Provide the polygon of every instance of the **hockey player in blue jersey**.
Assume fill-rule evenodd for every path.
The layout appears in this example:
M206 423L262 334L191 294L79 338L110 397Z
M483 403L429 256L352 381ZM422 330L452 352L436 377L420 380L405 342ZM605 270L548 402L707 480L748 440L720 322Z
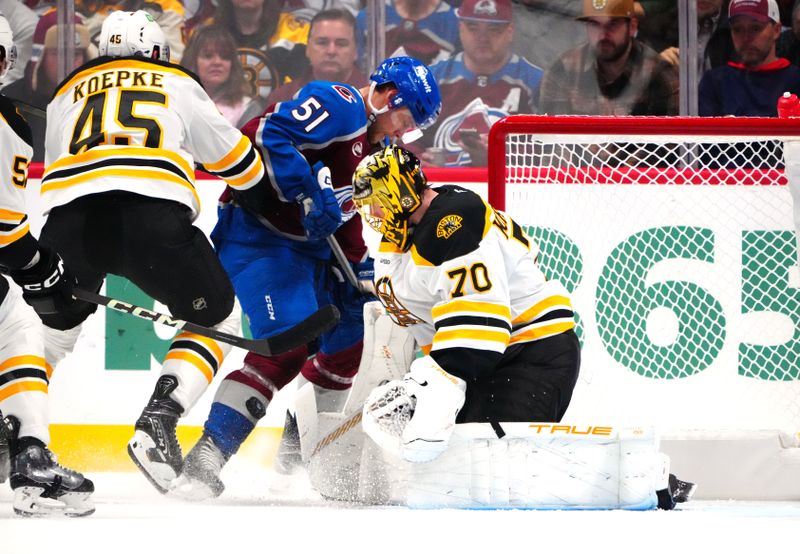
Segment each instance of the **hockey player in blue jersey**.
M426 65L411 57L385 59L370 77L370 85L360 89L341 83L318 81L309 83L290 101L270 106L261 117L250 121L243 130L261 150L267 172L266 182L243 191L228 188L221 198L220 217L211 236L249 322L254 337L265 337L285 330L314 312L319 305L330 303L338 306L342 317L337 327L320 338L319 343L267 358L251 353L245 357L244 367L228 375L220 385L204 427L203 435L185 458L182 475L173 483L172 492L196 500L220 495L224 489L219 472L264 415L273 395L299 374L314 385L319 411L336 411L344 401L360 363L363 335L363 303L368 299L342 277L342 270L334 262L326 238L333 234L360 279L372 279L372 263L362 237L361 219L355 216L351 185L352 173L371 148L386 139L407 141L435 122L441 109L440 91Z

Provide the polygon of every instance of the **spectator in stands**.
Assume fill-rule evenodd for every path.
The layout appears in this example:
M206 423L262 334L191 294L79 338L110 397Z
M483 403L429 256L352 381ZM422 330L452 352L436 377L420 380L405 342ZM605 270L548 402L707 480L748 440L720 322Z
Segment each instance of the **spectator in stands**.
M405 55L413 57L429 65L445 59L460 48L455 10L451 5L443 0L385 0L385 51L388 57ZM367 9L363 8L357 15L357 44L362 69L366 69L367 35L368 28Z
M246 94L254 98L259 97L265 101L271 91L284 83L287 77L294 79L303 73L307 66L305 51L309 27L308 21L302 20L286 9L284 0L218 0L214 17L203 23L207 24L216 23L222 26L233 36L249 88Z
M360 88L368 85L368 76L356 67L357 55L355 33L355 17L346 9L332 9L319 12L311 21L306 54L310 65L303 75L273 91L266 100L267 106L276 102L290 100L297 91L313 80L321 80L346 83Z
M0 0L0 11L6 18L12 31L17 52L17 59L15 65L4 78L0 87L7 96L18 98L9 88L12 83L19 82L25 73L26 69L31 57L33 35L39 19L35 12L17 0Z
M699 84L698 111L701 116L777 116L777 99L785 92L800 93L800 68L792 65L787 59L777 57L776 44L781 32L780 16L776 0L732 0L729 6L729 16L734 47L739 60L706 72Z
M84 22L93 40L98 38L103 21L110 13L117 10L132 11L143 10L149 13L162 29L166 37L170 50L170 61L177 63L181 60L184 48L183 35L183 28L185 17L185 9L181 0L120 0L116 1L100 0L75 0L75 11L84 16Z
M224 117L234 126L238 128L254 117L260 114L264 106L260 99L255 99L245 94L247 88L242 67L236 51L236 45L233 38L226 29L218 25L210 25L199 30L193 35L185 51L182 65L197 74L206 91Z
M778 40L776 47L776 53L778 57L786 58L794 65L800 66L800 0L798 0L794 5L791 15L791 27L783 31Z
M422 160L429 165L465 166L486 166L489 127L497 120L509 114L536 112L537 91L544 71L512 52L511 47L514 31L511 0L464 0L457 12L459 35L464 51L432 66L431 70L440 88L443 106L437 124L427 130L422 139L409 146L421 152Z
M360 0L287 0L287 6L290 11L299 18L310 21L315 15L321 11L333 9L345 9L355 17L359 11L367 2Z
M588 42L564 54L545 72L540 91L540 107L543 112L553 114L615 115L674 115L678 113L679 88L677 70L659 57L654 50L636 39L638 21L635 16L633 0L608 0L604 2L585 0L583 14L579 19L585 23Z
M696 6L697 16L697 73L699 77L709 69L723 65L733 58L734 51L727 14L727 5L729 0L697 0ZM659 11L645 3L644 14L639 24L638 39L652 47L668 62L675 66L679 65L679 21L677 0L671 0L666 8Z
M60 80L58 74L58 52L59 46L57 22L57 12L53 10L40 17L34 32L31 59L24 78L14 83L7 90L8 94L40 109L45 110ZM97 55L97 50L90 42L88 29L82 24L79 16L74 17L74 58L69 71L80 66ZM32 132L34 153L32 161L42 161L44 157L45 120L43 115L26 117Z
M562 53L581 44L582 24L575 19L582 14L583 0L512 0L513 16L515 28L512 50L540 67L546 68L553 64Z

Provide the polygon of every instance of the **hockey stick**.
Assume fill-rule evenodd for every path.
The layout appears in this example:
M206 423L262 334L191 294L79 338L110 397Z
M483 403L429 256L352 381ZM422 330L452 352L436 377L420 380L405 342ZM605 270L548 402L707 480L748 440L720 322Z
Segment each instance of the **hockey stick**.
M293 327L276 335L262 339L248 339L218 331L214 329L182 320L119 300L81 289L73 289L72 293L75 298L148 320L220 341L267 357L286 352L310 342L320 335L333 327L339 321L339 312L334 305L326 305Z
M12 101L18 109L22 112L33 116L37 118L46 119L46 111L42 108L34 105L18 98L14 98Z
M326 239L342 271L350 284L362 294L367 295L374 295L374 289L372 283L359 280L354 271L352 266L347 258L338 242L333 234L326 236ZM303 202L304 210L306 214L312 209L313 203L310 198L306 198Z
M361 293L365 295L374 295L374 289L372 283L368 281L362 281L358 279L350 263L334 235L329 235L326 239L336 259L349 282Z

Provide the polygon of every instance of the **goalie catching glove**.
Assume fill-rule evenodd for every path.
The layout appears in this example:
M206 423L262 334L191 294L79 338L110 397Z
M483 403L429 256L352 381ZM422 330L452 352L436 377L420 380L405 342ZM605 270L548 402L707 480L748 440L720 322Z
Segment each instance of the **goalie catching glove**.
M448 443L454 429L456 417L465 402L466 382L446 372L428 355L414 361L403 380L395 380L375 388L369 396L364 406L362 423L365 433L382 448L401 456L409 462L424 462L431 461L447 449Z
M38 252L29 267L10 272L10 276L22 289L23 298L38 314L43 315L57 313L65 310L74 302L72 290L76 282L71 274L65 267L62 259L57 253L40 244Z

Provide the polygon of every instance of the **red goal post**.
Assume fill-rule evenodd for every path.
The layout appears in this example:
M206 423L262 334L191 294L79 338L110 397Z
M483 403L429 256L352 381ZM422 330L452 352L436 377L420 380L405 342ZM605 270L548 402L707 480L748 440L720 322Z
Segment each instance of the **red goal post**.
M541 116L525 115L505 117L492 127L489 139L488 196L492 205L507 212L525 228L539 246L539 260L548 277L560 279L572 293L583 349L582 375L565 422L619 425L653 425L667 437L742 436L771 429L772 440L795 444L800 430L800 277L787 175L800 175L800 124L798 120L751 118Z

